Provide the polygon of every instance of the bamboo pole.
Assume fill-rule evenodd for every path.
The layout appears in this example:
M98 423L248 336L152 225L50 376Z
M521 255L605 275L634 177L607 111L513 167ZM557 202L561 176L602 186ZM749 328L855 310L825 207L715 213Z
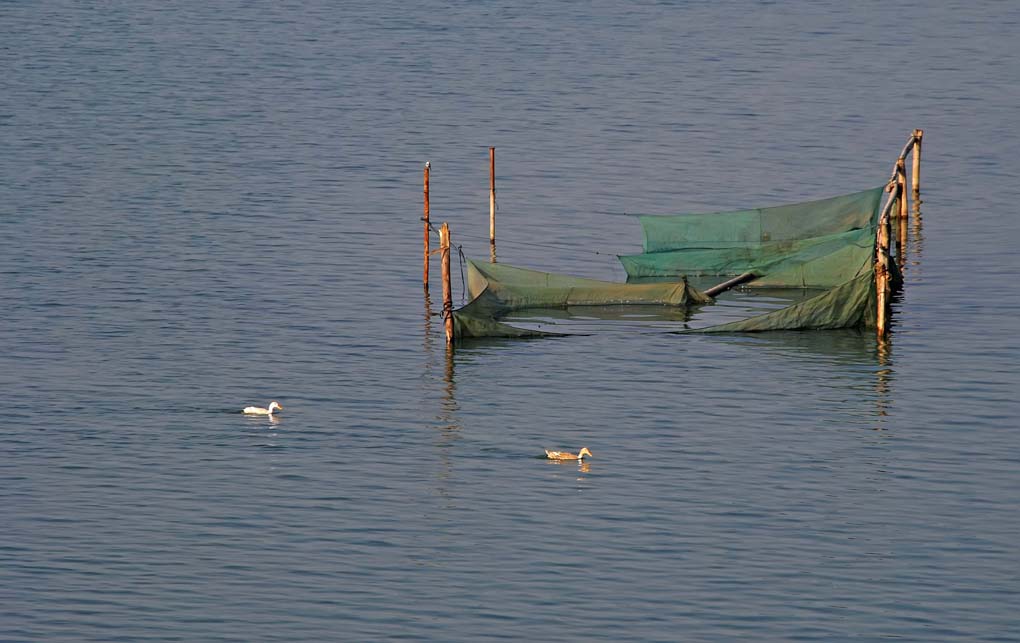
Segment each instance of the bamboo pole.
M923 135L924 131L921 129L914 129L914 143L912 157L912 189L915 207L919 208L920 202L920 174L921 152Z
M900 185L898 181L892 180L887 188L890 193L885 205L880 215L876 237L875 278L876 282L877 306L876 328L877 334L880 339L886 336L888 329L889 300L891 295L889 261L889 251L891 231L890 221L893 207L897 199Z
M449 228L448 224L444 222L440 229L440 248L441 266L443 290L443 303L442 316L444 320L446 338L448 345L453 343L452 289L451 285L450 262L450 249L451 245Z
M901 152L897 158L903 161L913 148L915 141L914 135L911 134L901 151Z
M731 289L746 282L757 279L759 275L753 272L745 272L740 275L703 291L707 295L711 297Z
M904 158L897 159L896 171L898 187L897 191L898 195L898 217L905 218L908 216L908 200L906 188L906 181L905 162Z
M424 212L423 216L424 226L424 254L423 277L423 283L426 294L429 289L430 248L430 223L429 219L430 215L429 190L430 166L430 162L427 161L424 167Z
M906 261L908 234L908 220L905 216L899 218L898 225L898 230L896 251L897 259L897 265L901 267L905 266Z
M885 262L880 260L876 265L875 271L877 286L877 309L876 328L877 336L880 340L886 337L888 330L887 326L888 322L887 318L888 314L888 293L885 286L888 282L889 278L888 268Z
M495 175L495 147L489 147L489 167L490 171L489 192L490 218L490 232L489 230L490 242L494 256L495 236L495 212L496 208Z

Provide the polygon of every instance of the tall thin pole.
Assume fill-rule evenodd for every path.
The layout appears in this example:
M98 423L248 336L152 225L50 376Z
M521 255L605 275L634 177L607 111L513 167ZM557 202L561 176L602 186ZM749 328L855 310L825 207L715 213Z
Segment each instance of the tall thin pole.
M490 174L489 189L490 219L490 245L495 246L495 212L496 208L495 185L495 147L489 147L489 162Z
M885 285L888 281L888 269L885 261L879 260L876 267L877 305L876 330L878 338L881 339L885 337L887 333L887 321L888 299L887 291Z
M915 206L919 206L920 202L920 174L921 152L923 135L924 131L921 129L914 129L914 139L915 139L912 156L912 189Z
M423 217L424 223L424 255L423 280L424 290L428 293L429 287L430 247L430 213L429 192L430 162L427 161L424 167L424 213Z
M902 270L905 265L906 261L908 234L908 229L907 216L899 217L898 226L898 232L896 248L897 264Z
M447 344L452 344L454 332L453 326L452 295L450 261L450 248L451 244L448 224L444 222L440 229L440 249L443 290L443 305L442 314L444 321Z
M890 221L893 207L899 194L899 181L891 180L888 189L890 194L880 215L876 237L876 244L875 271L877 306L876 327L877 334L880 339L887 335L889 303L891 293L890 284L889 255L891 230Z
M898 186L898 216L905 219L908 215L908 207L906 187L906 181L905 162L904 158L897 159L896 170L896 174Z

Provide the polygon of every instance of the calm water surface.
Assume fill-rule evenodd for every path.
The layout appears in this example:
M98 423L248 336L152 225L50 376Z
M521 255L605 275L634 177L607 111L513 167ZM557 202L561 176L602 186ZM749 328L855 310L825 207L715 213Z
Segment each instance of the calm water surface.
M13 641L576 640L1016 640L1020 635L1020 446L1017 363L1020 52L1016 44L1020 6L1004 2L589 3L105 3L0 1L0 283L0 386L4 406L0 488L0 639ZM696 338L665 334L671 320L573 320L592 334L560 340L474 343L448 354L420 286L421 165L432 160L432 212L470 256L487 255L487 145L497 146L499 260L536 268L622 281L613 254L637 251L641 229L627 214L729 209L819 198L878 185L913 127L925 128L922 224L914 227L891 344L880 351L870 334L839 332ZM596 454L588 467L543 461L542 447L581 448ZM242 417L236 409L274 398L287 408L278 423Z

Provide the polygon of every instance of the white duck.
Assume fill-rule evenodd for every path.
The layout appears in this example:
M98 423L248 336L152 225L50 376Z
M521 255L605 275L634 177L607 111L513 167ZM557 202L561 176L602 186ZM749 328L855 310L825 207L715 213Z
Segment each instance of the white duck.
M267 408L252 406L247 407L243 409L243 414L254 415L263 415L272 417L275 410L283 410L283 407L276 401L272 401Z

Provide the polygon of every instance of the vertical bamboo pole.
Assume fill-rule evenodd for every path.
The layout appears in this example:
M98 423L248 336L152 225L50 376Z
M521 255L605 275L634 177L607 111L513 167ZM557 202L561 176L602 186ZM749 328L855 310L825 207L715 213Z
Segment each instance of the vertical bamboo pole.
M427 161L424 167L424 213L423 217L424 223L424 252L423 281L424 289L427 293L429 289L430 248L430 213L429 192L430 162Z
M452 293L450 267L450 250L451 244L448 224L444 222L440 229L440 246L441 266L443 289L443 304L442 315L444 320L446 337L448 345L453 343Z
M888 269L881 259L876 265L877 301L877 312L876 327L877 335L879 339L886 337L887 331L887 313L888 299L885 287L885 284L888 280Z
M914 129L914 145L912 155L912 190L916 208L920 203L920 171L921 153L923 134L923 129Z
M897 212L898 232L896 246L897 257L901 264L905 257L905 247L907 240L906 236L907 230L906 223L908 215L908 202L905 163L905 157L901 157L897 162L896 166L897 196ZM890 247L892 242L890 238Z
M879 249L875 269L877 304L876 330L878 338L884 338L887 333L888 291L887 285L889 280L888 260L888 256L883 249Z
M905 218L908 214L908 202L906 188L905 158L901 158L897 160L896 169L896 175L898 187L897 191L898 197L898 217Z
M892 232L891 212L884 217L884 252L887 271L889 267L888 259L891 256ZM903 199L902 184L894 187L893 197L898 201L895 202L899 203L899 199ZM886 285L887 296L889 293L890 283L887 278Z
M905 216L899 218L898 225L898 230L896 251L897 257L897 265L901 267L905 266L907 250L908 230L907 218Z
M882 211L876 233L875 279L876 283L877 307L876 328L877 334L880 340L886 336L888 329L888 317L890 293L890 281L889 256L891 229L890 219L895 201L899 195L899 182L893 179L888 188L890 194Z
M490 242L494 255L495 237L495 212L496 208L495 185L495 147L489 147L489 167L490 171L489 192L490 218L490 232L489 230Z

